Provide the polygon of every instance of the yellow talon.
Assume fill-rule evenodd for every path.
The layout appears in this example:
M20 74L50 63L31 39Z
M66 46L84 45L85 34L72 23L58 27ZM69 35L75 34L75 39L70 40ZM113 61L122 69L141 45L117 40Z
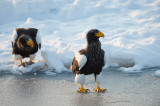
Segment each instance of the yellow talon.
M83 93L87 93L88 91L88 89L84 89L82 85L81 88L77 91Z
M95 91L100 92L105 92L107 90L105 89L101 89L99 85L98 84L96 89L95 87Z
M33 65L34 61L33 63L32 59L30 59L30 63L32 63Z
M23 64L22 60L21 59L20 64Z
M21 59L20 61L20 65L17 66L21 67L19 66L25 66L25 65L22 61Z

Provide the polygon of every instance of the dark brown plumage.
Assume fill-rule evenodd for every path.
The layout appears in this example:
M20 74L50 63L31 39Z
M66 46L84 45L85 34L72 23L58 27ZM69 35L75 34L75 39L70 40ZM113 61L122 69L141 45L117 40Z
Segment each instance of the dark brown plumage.
M20 62L23 58L30 57L30 56L35 54L38 50L38 47L40 50L41 46L41 42L39 36L37 35L38 31L38 29L34 28L16 28L15 32L13 36L12 43L13 52L12 53L15 57L15 55L20 57L15 58L15 60L20 60Z
M81 55L85 55L87 57L87 61L85 65L79 70L79 66L77 61L75 57L74 58L72 64L72 72L74 72L87 75L89 74L93 74L94 73L95 75L100 74L101 70L102 72L102 68L104 65L104 50L101 49L101 44L99 40L99 37L96 36L96 33L101 32L98 30L92 30L88 32L86 37L87 39L87 46L86 48L79 51L79 52Z
M85 76L84 75L94 74L96 85L97 83L97 88L95 88L95 91L100 92L105 92L106 89L101 89L99 85L100 83L100 74L102 70L102 68L105 64L105 54L104 50L101 49L101 44L99 40L100 37L104 37L104 34L98 30L97 29L93 29L88 32L86 36L87 40L87 44L86 48L81 50L77 53L73 59L72 66L72 72L76 73L75 82L81 85L81 88L77 91L80 92L86 93L88 90L89 89L84 89L83 86L85 80Z

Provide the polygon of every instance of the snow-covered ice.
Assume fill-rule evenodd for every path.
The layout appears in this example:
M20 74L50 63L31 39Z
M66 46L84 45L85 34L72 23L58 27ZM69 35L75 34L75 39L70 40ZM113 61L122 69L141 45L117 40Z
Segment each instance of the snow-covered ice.
M59 73L63 71L64 71L68 70L64 67L64 65L60 59L59 59L57 54L53 52L45 52L43 51L41 55L42 55L43 59L47 65L47 66L49 70L55 70L55 72Z
M103 48L107 54L107 66L120 66L120 70L127 72L141 72L141 69L148 67L156 67L160 66L160 4L160 0L140 0L142 1L134 0L102 0L98 1L94 0L84 0L86 1L78 0L21 0L4 0L0 2L0 71L6 71L14 73L18 71L24 73L32 71L39 67L43 70L47 69L51 71L45 73L58 73L69 70L65 67L70 67L73 57L78 50L83 49L86 45L86 38L85 36L88 30L96 28L103 32L105 35L105 39L100 39L102 43ZM13 30L18 27L22 27L26 28L31 27L39 28L42 41L42 55L40 50L35 60L35 61L39 61L36 64L28 67L18 67L14 65L19 64L12 61L12 53L11 42L12 38Z
M160 70L156 71L153 75L159 77L160 77Z

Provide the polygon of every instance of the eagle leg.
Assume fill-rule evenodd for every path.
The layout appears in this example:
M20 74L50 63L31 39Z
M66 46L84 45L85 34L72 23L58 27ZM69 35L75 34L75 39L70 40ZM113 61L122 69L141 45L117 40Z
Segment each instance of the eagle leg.
M86 93L90 90L87 89L84 89L82 85L81 87L78 91L78 92L82 93Z
M23 64L22 60L20 60L20 64Z
M95 91L100 92L105 92L107 90L105 89L101 89L99 85L96 86L98 87L94 89Z
M33 59L30 59L30 63L32 64L35 63L31 60Z
M25 66L25 63L22 62L22 60L20 60L20 65L17 66L21 67L19 66Z

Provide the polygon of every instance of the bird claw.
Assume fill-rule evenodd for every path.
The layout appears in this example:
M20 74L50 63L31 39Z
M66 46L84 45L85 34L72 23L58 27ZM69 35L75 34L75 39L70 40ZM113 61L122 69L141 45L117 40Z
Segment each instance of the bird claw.
M34 62L32 61L28 62L19 62L21 63L17 66L22 67L20 66L26 67L26 66L34 64Z
M90 91L89 89L80 88L77 92L82 93L86 93Z
M95 91L100 92L104 92L108 89L101 89L98 84L97 88L94 89Z
M31 64L34 64L36 62L30 61Z
M87 89L85 90L79 90L76 92L82 93L86 93L90 91Z
M94 90L98 92L104 92L108 89L99 89L95 88Z
M20 67L22 66L25 67L25 63L22 63L17 66Z

